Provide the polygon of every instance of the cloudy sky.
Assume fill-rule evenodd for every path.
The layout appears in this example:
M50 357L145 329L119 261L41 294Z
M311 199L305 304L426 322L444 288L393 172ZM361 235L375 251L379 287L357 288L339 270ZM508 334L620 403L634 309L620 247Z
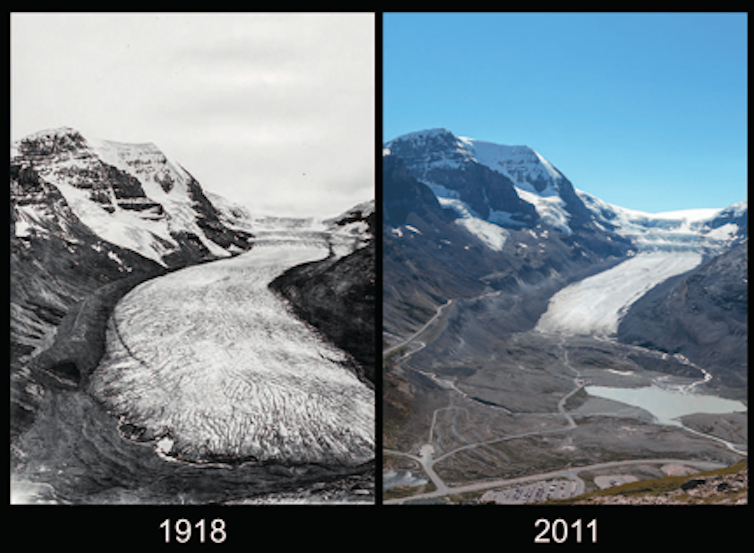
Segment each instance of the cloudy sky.
M262 214L333 216L374 196L374 17L370 14L13 14L11 20L11 136L13 140L43 129L70 125L88 136L126 142L152 142L192 173L206 189L221 194Z

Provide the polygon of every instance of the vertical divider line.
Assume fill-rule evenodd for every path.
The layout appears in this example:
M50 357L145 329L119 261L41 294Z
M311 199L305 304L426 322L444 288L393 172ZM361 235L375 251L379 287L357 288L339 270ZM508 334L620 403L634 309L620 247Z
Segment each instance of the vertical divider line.
M375 366L380 367L379 372L375 377L375 500L376 506L382 506L383 496L382 465L382 433L383 429L382 404L383 389L382 384L382 331L383 309L383 290L382 279L383 275L382 220L383 209L382 204L382 160L383 126L383 12L375 12L375 127L375 264L376 287L375 302L375 315L376 319L375 330L375 355L379 357Z

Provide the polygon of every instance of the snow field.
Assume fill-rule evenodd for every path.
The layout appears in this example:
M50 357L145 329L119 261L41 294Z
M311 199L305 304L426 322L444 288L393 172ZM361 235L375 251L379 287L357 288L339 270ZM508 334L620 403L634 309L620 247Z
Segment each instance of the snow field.
M441 197L437 196L438 202L444 207L449 207L455 210L459 217L455 222L464 228L479 239L488 247L494 251L501 251L509 235L507 230L495 224L486 221L476 215L470 207L464 202L457 199Z
M170 451L162 452L196 463L218 455L270 462L357 465L374 458L374 392L341 364L347 360L343 352L323 341L312 328L291 315L286 304L266 288L269 282L288 267L326 257L328 248L289 244L279 248L257 248L241 256L178 271L138 286L119 303L108 326L108 352L93 376L91 388L108 406L131 423L148 428L150 436L170 435Z
M553 296L546 311L539 320L534 330L543 332L582 335L611 335L617 332L619 322L628 307L653 287L673 276L689 271L701 263L702 258L700 254L688 252L654 252L637 255L608 270L568 286Z

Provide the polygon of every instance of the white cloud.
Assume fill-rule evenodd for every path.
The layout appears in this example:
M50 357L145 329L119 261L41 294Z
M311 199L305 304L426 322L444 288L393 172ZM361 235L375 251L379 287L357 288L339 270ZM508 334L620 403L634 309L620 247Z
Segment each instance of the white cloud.
M44 128L69 125L93 136L125 141L154 142L188 169L207 188L248 204L252 210L286 211L294 215L332 215L349 208L348 201L362 201L373 195L374 131L374 22L372 14L165 14L13 14L12 19L12 132L14 139Z

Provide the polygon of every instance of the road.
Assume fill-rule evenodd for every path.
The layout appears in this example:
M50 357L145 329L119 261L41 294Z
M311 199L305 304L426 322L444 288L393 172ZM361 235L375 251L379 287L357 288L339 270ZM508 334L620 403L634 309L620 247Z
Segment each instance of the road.
M558 344L564 365L573 373L574 388L560 399L557 405L558 413L566 420L567 426L524 432L463 445L436 457L433 441L438 412L450 409L465 409L459 406L442 407L434 410L427 443L421 447L419 456L392 450L384 450L385 454L407 457L417 461L436 487L436 491L400 499L386 501L386 503L400 503L413 499L442 497L448 495L552 478L567 478L576 483L572 495L583 494L584 484L576 473L586 470L622 466L633 464L665 462L681 462L703 468L717 468L723 465L701 461L651 460L623 461L612 463L606 463L573 469L566 469L510 480L489 481L470 484L453 488L447 485L433 469L434 464L462 451L499 442L538 435L566 432L576 427L577 423L565 407L568 400L580 390L589 384L589 380L584 378L578 369L571 364L566 346L567 336L560 335ZM385 355L407 345L430 327L438 318L444 309L452 304L454 300L448 300L422 328L407 339L397 345L385 350ZM419 371L446 389L451 389L468 398L468 396L451 381L441 379L432 373ZM688 430L698 435L714 439L741 455L740 451L724 440L695 431L684 426ZM415 354L420 348L407 353L405 357ZM710 377L704 370L704 382ZM493 295L488 293L474 299Z
M443 310L451 305L456 299L449 299L446 303L436 309L436 313L417 331L406 339L398 344L383 350L383 358L393 352L407 345L415 339L435 322L442 313Z
M635 465L658 464L682 464L692 466L700 470L710 470L724 468L724 464L712 462L675 459L640 459L636 460L617 461L601 463L579 467L571 467L559 470L511 479L499 479L473 483L455 487L444 486L442 490L438 489L432 492L415 495L408 497L386 500L383 504L401 504L407 501L412 501L485 490L492 488L504 487L544 480L559 478L567 478L577 483L573 495L579 495L585 492L585 484L578 474L582 472Z
M570 364L565 346L564 336L558 344L563 354L564 364L574 373L574 389L560 399L557 406L559 412L566 420L568 426L520 433L464 445L449 451L438 457L434 458L433 434L438 412L450 409L465 409L458 406L445 407L434 410L427 443L420 448L420 455L418 456L392 450L384 450L386 454L404 456L419 462L425 472L437 488L436 493L441 496L450 493L450 489L433 469L434 464L461 451L499 442L522 438L530 436L564 432L576 427L576 423L572 416L566 411L565 404L569 398L583 388L585 380L581 378L581 373ZM434 317L411 337L400 344L391 348L391 352L414 339L430 325L440 314L442 309L450 305L453 300L449 300L446 304L440 307ZM452 389L465 397L470 397L459 389L451 382L444 381L433 374L420 371L446 388ZM478 297L494 295L488 293Z

